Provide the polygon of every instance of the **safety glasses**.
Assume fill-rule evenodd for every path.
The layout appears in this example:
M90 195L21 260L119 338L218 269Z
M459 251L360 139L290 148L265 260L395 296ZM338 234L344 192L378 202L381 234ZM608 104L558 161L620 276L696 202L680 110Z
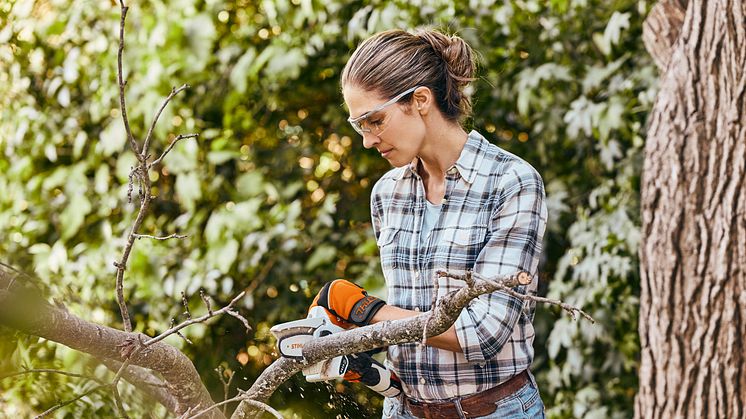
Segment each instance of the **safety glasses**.
M352 125L353 129L361 135L365 133L372 133L376 135L380 134L383 130L383 125L381 122L371 123L368 119L370 116L397 102L407 95L416 90L419 86L415 86L394 97L388 101L365 113L355 118L348 118L348 122Z

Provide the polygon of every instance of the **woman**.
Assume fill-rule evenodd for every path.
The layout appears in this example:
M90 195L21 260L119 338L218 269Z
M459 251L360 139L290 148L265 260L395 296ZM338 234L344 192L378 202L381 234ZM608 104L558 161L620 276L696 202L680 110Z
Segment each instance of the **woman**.
M475 65L471 48L462 39L430 30L409 33L398 29L379 33L361 43L345 66L341 81L343 96L350 113L349 122L363 138L363 146L375 149L395 167L374 185L371 200L372 223L379 248L388 294L388 304L345 280L327 283L314 301L343 320L358 325L411 317L431 309L434 299L465 284L461 281L436 277L438 269L457 274L472 270L488 278L528 271L535 279L546 220L543 183L536 171L523 160L491 144L475 130L467 134L459 122L470 112L470 100L463 90L474 77ZM533 358L533 304L497 291L473 300L449 330L428 340L423 348L415 343L388 347L387 364L401 380L405 396L384 400L384 417L490 418L543 417L543 405L529 367ZM536 293L536 279L529 286L516 288L521 293Z

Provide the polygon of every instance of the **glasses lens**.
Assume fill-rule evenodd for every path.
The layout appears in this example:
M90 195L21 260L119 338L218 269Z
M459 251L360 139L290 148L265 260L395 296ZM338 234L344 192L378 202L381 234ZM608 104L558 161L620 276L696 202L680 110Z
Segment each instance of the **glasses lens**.
M384 122L379 120L373 123L367 120L369 117L377 112L382 110L389 106L398 102L405 96L416 90L420 86L415 86L405 91L391 99L387 102L368 112L356 120L348 119L354 130L361 135L365 133L372 133L375 135L379 135L383 130Z
M358 121L349 121L351 125L356 132L361 135L363 135L363 131Z

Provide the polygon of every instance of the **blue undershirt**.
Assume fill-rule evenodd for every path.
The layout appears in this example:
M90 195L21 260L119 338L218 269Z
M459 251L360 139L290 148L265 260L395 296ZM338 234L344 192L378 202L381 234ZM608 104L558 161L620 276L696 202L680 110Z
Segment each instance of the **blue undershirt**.
M429 238L431 232L438 220L442 205L442 204L435 205L426 200L426 210L424 216L420 237L420 241L421 247L425 247Z

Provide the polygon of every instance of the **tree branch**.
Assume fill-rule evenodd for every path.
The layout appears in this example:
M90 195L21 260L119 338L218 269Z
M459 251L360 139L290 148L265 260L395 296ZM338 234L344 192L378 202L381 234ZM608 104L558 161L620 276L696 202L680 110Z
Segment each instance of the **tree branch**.
M179 134L169 145L164 151L158 158L148 165L148 168L151 168L156 165L160 164L167 154L171 151L178 141L183 139L196 138L200 135L198 134Z
M132 327L130 317L126 305L123 293L123 284L124 272L126 268L126 264L132 249L136 236L138 230L144 220L152 198L150 194L151 188L150 180L146 172L139 174L141 182L145 183L144 192L141 202L141 206L133 226L128 236L127 241L121 259L113 264L117 267L116 284L116 297L124 326L125 332L132 332Z
M38 373L52 373L64 375L72 377L81 378L87 379L98 383L100 384L104 384L104 382L97 378L80 374L67 372L66 371L51 369L27 369L29 370L20 371L7 374L0 376L0 380L13 377L27 374Z
M188 84L184 84L178 88L172 88L171 92L164 101L164 102L154 116L153 120L145 138L143 147L142 151L142 155L147 156L150 143L154 129L159 119L162 112L171 100L175 96L182 91L190 87Z
M265 403L278 387L293 375L308 365L338 356L367 351L388 346L418 341L444 333L456 320L463 309L474 299L483 294L487 294L530 283L530 276L524 272L499 279L486 279L476 274L454 275L439 271L439 275L452 277L464 280L468 285L439 298L431 311L409 318L383 322L338 333L315 339L303 346L303 360L295 360L288 358L280 358L265 369L246 393L249 399ZM233 414L231 418L241 419L251 417L256 413L256 409L243 401ZM522 293L511 294L521 299L534 301Z
M232 306L244 296L246 292L241 292L226 306L217 311L210 311L206 314L197 318L191 318L165 331L159 335L146 341L142 344L144 347L148 347L160 341L173 334L177 333L182 329L196 323L201 323L211 318L225 313L235 316L235 312L231 310ZM248 323L244 323L246 326Z
M241 394L230 399L227 399L212 406L195 413L192 415L188 413L182 416L184 419L196 419L203 416L206 413L223 405L224 410L225 412L225 406L229 403L240 401L248 404L260 411L265 411L271 414L278 419L283 419L283 416L269 405L247 398L245 392L241 392Z
M124 3L124 0L120 0L121 14L120 23L118 56L118 79L120 102L120 108L127 137L134 152L140 162L144 162L144 159L140 152L139 148L132 134L126 110L125 95L125 91L126 81L123 80L122 62L122 58L124 47L124 31L126 15L128 10Z
M120 24L118 58L118 79L120 98L120 104L125 130L131 146L140 164L130 173L128 196L128 200L131 195L132 182L135 177L140 183L141 196L140 208L132 228L128 235L124 250L119 261L113 262L117 269L115 285L115 293L125 332L132 332L132 326L124 295L123 287L124 273L132 248L135 238L146 237L137 233L147 214L152 197L151 192L152 186L148 171L155 164L160 162L179 140L186 138L194 138L197 134L180 135L171 143L160 157L152 163L148 163L148 150L155 126L162 112L174 96L190 86L184 84L178 88L172 88L170 93L156 113L144 141L142 150L139 149L137 142L133 137L127 115L125 97L125 87L126 83L123 78L122 59L125 41L124 34L125 21L128 8L124 5L124 0L120 0L121 13ZM160 238L153 236L146 236L160 240L172 237Z
M24 333L39 336L102 359L109 359L122 363L126 362L158 372L163 378L167 392L175 401L173 413L181 414L190 408L203 408L214 404L193 364L184 354L174 347L163 342L155 342L143 350L126 351L141 335L135 334L88 322L62 309L49 304L33 289L23 286L25 281L16 281L14 288L0 293L0 323L10 326ZM10 282L10 276L5 269L0 269L0 289L7 289ZM211 418L219 418L223 415L219 411L210 413ZM129 369L125 369L122 373L123 377Z
M74 398L58 404L45 411L38 415L33 418L35 419L39 419L44 417L65 406L73 403L76 401L81 399L86 396L104 388L110 386L107 384L97 385L97 386Z
M182 239L188 237L187 235L181 235L174 233L173 234L166 236L161 237L157 236L148 235L140 234L135 234L133 235L137 240L145 238L162 241L168 240L174 238L178 239Z

